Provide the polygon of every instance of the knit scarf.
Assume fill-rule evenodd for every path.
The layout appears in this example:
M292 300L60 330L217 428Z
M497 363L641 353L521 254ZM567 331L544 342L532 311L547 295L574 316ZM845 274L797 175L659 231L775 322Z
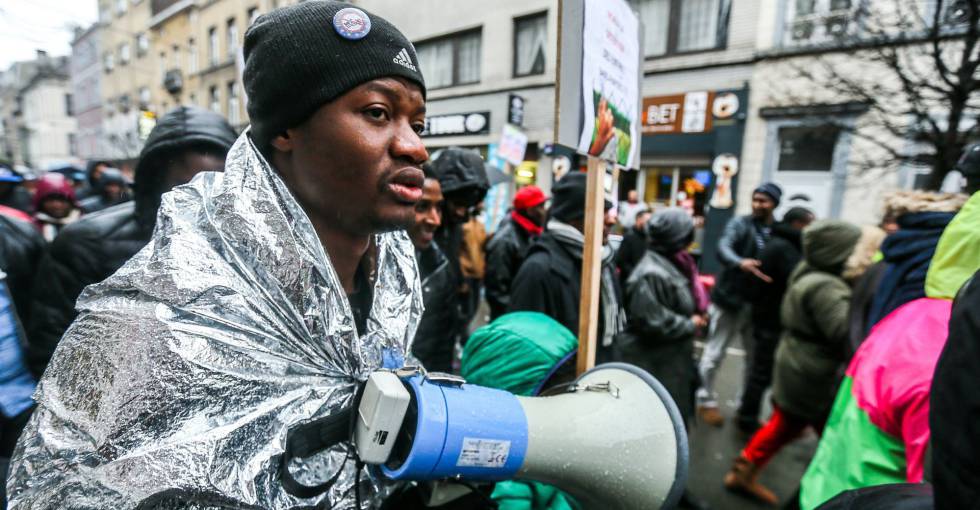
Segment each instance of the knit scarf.
M534 223L528 218L520 213L516 210L511 210L511 219L515 222L527 232L534 237L538 236L543 232L544 228Z
M603 247L601 278L601 286L600 304L604 327L600 344L605 347L611 346L616 335L625 329L625 315L620 305L616 291L616 277L611 264L614 254L608 247ZM562 246L566 248L577 261L582 262L583 256L585 239L583 234L573 227L557 220L550 220L547 225L548 230Z
M682 249L670 256L670 260L684 275L688 279L697 312L703 313L707 311L710 303L709 296L700 280L700 276L695 259L686 249Z

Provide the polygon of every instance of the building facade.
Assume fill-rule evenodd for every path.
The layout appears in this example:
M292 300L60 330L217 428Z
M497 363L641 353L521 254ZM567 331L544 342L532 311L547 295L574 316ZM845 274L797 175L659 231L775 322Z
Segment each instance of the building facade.
M72 44L72 54L70 60L70 75L74 114L78 130L76 136L77 156L86 160L106 158L106 149L103 135L101 83L102 73L100 45L102 34L101 26L97 22L87 29L76 31Z
M43 169L68 162L74 162L78 156L77 125L73 113L73 101L71 90L67 57L50 58L45 55L40 59L37 70L29 81L19 91L22 120L20 126L20 157L25 165L38 169Z
M39 64L46 56L39 52L38 57L34 60L14 63L6 70L0 74L0 158L18 165L24 165L21 137L23 129L22 102L20 94L21 89L32 79L37 70Z

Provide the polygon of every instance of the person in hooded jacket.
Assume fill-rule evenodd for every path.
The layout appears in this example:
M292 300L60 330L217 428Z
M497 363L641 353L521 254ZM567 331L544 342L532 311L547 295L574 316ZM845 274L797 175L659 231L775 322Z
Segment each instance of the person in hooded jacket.
M574 172L568 174L556 183L552 190L553 195L550 216L545 232L532 244L514 279L508 311L534 311L544 313L572 331L578 331L579 325L582 262L584 247L584 224L586 193L586 173ZM615 358L614 339L625 329L626 321L622 306L622 294L612 261L614 254L604 246L600 285L596 362L601 363ZM607 199L604 204L603 245L607 244L609 230L616 220L608 211L613 207Z
M766 424L755 433L735 460L732 467L723 480L727 489L743 493L768 504L776 504L777 496L757 481L760 471L780 449L798 437L809 427L821 433L836 392L840 367L843 362L848 323L847 313L851 290L848 281L869 264L852 256L862 237L862 229L847 222L823 219L803 230L803 260L791 274L788 289L781 305L781 318L784 329L776 353L772 399L774 411Z
M162 194L179 185L189 182L198 172L223 169L225 155L238 136L221 115L195 107L180 107L161 117L147 139L136 167L135 180L135 199L84 218L57 236L41 263L33 297L32 318L28 330L27 360L31 369L37 377L43 372L61 337L76 316L75 301L86 286L102 281L117 270L151 239Z
M456 308L456 317L450 328L457 339L465 340L467 324L469 319L475 311L472 307L474 300L471 294L472 290L467 284L461 263L464 247L464 236L463 227L472 219L472 211L484 198L490 187L484 161L477 151L457 148L444 149L431 164L433 170L438 177L444 198L442 224L435 234L435 241L449 260L450 271L457 293Z
M574 360L578 345L577 338L569 330L546 315L534 312L517 312L507 314L473 332L464 348L461 363L461 374L469 383L504 390L520 396L536 396L554 385L574 378ZM497 482L491 497L498 505L498 510L570 510L577 507L569 495L552 486L534 481L515 481Z
M6 284L10 292L13 304L21 324L27 324L30 319L32 289L37 272L47 244L37 230L30 223L0 214L0 270L6 273Z
M512 282L531 242L543 232L547 214L546 204L547 198L540 188L532 185L521 188L515 195L510 216L494 234L487 246L487 264L485 280L486 297L490 310L491 321L505 313L509 304Z
M442 221L443 197L438 179L430 165L424 165L425 178L422 197L415 207L415 223L406 231L415 247L415 255L419 268L425 310L421 318L412 346L412 352L428 371L451 373L455 343L452 331L445 326L453 323L456 291L450 272L449 260L434 241L434 236Z
M0 205L18 210L25 213L29 213L33 212L33 207L31 194L22 184L24 181L24 177L15 171L10 166L5 163L0 163Z
M801 483L800 506L806 509L813 508L841 492L861 487L890 483L919 483L923 481L930 439L941 442L948 453L950 448L964 448L968 442L957 442L963 435L941 436L930 431L933 402L953 420L959 415L973 418L959 403L951 401L942 391L936 393L933 376L949 335L953 334L953 299L980 266L980 197L979 192L971 198L942 234L931 261L923 287L925 296L904 304L879 321L859 348L848 366L823 437ZM946 471L948 464L933 464L953 480L966 473ZM947 358L945 362L956 366L960 362ZM964 435L975 435L975 429L968 430ZM939 508L963 508L955 505Z
M80 206L85 213L90 214L127 201L131 199L127 183L125 177L120 170L113 168L104 168L100 173L98 184L98 192L90 195L80 201Z
M38 179L37 189L33 198L34 216L34 223L47 242L52 242L62 229L75 222L82 216L82 212L77 201L74 190L69 180L61 174L54 172L50 172Z
M759 426L759 416L764 392L770 385L772 378L773 359L782 328L780 317L780 306L787 287L789 277L802 258L802 230L814 220L814 214L806 208L794 207L786 212L781 221L773 225L771 239L759 254L760 270L773 280L768 283L758 279L751 282L750 300L752 304L752 332L754 339L745 369L746 381L737 415L736 424L742 432L753 433Z
M669 208L657 212L649 220L647 226L648 249L628 279L625 291L627 315L629 319L628 332L620 346L623 360L647 370L663 384L673 398L686 422L690 423L694 413L694 394L697 384L697 375L693 364L695 331L707 327L708 294L700 282L696 263L688 250L694 235L694 224L690 215L681 208Z

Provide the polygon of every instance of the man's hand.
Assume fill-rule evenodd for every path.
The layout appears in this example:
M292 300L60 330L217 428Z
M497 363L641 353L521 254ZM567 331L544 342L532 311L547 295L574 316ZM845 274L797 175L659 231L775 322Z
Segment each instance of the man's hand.
M766 283L772 283L772 278L762 272L759 268L761 264L760 260L747 258L742 260L739 264L740 269L745 272L749 273L753 275Z
M696 328L704 328L708 326L708 321L705 315L702 314L692 315L691 319L694 324Z

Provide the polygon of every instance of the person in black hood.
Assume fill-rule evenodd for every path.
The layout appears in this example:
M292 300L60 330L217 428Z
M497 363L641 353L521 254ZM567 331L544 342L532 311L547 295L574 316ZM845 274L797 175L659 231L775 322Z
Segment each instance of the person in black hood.
M124 176L120 170L113 168L104 168L101 172L97 184L97 193L91 194L80 201L80 206L85 213L93 213L130 200L131 198L128 188L128 184Z
M112 168L112 163L102 160L94 160L87 163L85 174L87 176L86 181L82 187L76 191L76 195L79 200L84 200L88 198L99 194L100 190L102 173L107 169Z
M624 290L628 279L637 265L642 260L646 253L649 241L647 234L647 222L651 216L651 212L647 209L639 209L632 220L632 225L628 228L616 253L615 261Z
M75 301L86 286L103 280L118 269L150 240L163 193L178 185L188 183L198 172L220 170L224 167L224 157L238 136L229 124L218 114L195 107L180 107L163 116L148 137L136 166L133 201L114 206L84 218L64 229L50 245L48 254L43 258L34 289L32 304L32 320L28 328L27 363L37 377L43 372L61 337L75 318Z
M444 199L442 224L435 233L435 241L449 260L449 267L454 286L457 290L457 316L452 328L454 335L462 339L466 334L465 330L468 320L476 310L469 310L469 304L473 302L461 268L460 257L463 240L463 225L469 221L474 207L483 201L489 188L485 162L477 151L458 148L450 148L443 151L431 164L432 170L438 177Z
M415 207L415 222L407 231L415 249L415 254L419 269L425 310L420 321L412 346L412 352L428 371L452 372L454 341L451 330L445 326L453 322L456 288L451 277L448 259L433 240L436 231L442 223L443 196L438 179L428 164L423 167L425 175L422 197Z
M786 212L781 221L773 225L771 239L759 254L760 270L773 280L770 284L756 278L750 281L749 299L752 303L752 332L754 340L746 369L744 390L737 416L737 425L742 432L753 433L759 426L759 414L764 391L771 384L774 355L781 332L780 309L790 275L802 258L802 230L816 219L812 212L802 207L793 207Z

